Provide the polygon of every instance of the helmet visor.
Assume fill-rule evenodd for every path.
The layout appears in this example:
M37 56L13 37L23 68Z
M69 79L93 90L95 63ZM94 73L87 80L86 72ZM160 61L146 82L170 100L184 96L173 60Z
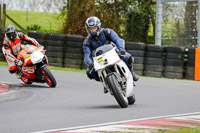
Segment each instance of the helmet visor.
M8 32L10 33L6 33L6 35L10 40L14 41L16 37L16 33L14 32Z

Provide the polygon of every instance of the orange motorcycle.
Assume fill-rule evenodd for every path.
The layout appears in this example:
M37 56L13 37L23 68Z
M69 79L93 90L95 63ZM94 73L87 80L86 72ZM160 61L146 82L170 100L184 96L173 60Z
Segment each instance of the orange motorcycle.
M21 49L23 49L18 53L17 57L19 61L20 59L24 64L20 68L19 70L21 73L22 74L21 79L25 84L31 84L34 82L43 83L47 83L50 87L54 87L58 84L57 83L54 77L49 69L48 60L46 55L45 54L45 50L42 49L33 45L32 45L26 44L28 45L21 45Z

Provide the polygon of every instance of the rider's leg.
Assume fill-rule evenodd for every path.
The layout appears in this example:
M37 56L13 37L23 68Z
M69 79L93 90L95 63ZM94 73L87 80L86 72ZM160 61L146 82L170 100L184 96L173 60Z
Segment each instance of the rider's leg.
M89 68L86 69L86 73L88 77L88 78L92 79L90 80L95 79L96 81L100 81L98 74L94 69L91 71L90 72Z
M134 57L130 56L132 55L128 53L127 52L125 57L121 57L121 58L126 64L130 70L133 77L134 82L135 81L138 81L139 80L139 76L135 73L133 69Z
M14 74L18 77L16 78L20 78L21 77L21 73L18 72L18 66L13 62L15 61L11 61L6 57L8 56L4 55L7 62L8 63L9 71L11 74Z
M91 71L90 72L89 68L86 69L86 73L88 77L88 78L92 79L90 80L94 79L99 82L100 82L100 80L98 74L94 69ZM106 88L104 86L104 93L107 93L108 92Z

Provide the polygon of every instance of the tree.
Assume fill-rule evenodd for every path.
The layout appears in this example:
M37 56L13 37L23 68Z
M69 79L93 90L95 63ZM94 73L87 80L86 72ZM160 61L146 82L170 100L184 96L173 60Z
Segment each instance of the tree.
M140 42L148 43L147 41L148 37L149 25L152 20L153 27L155 28L155 24L154 13L155 13L152 9L153 5L154 7L154 2L153 4L152 0L137 0L133 9L129 11L127 16L126 33L127 40L131 41Z
M87 34L85 30L85 22L88 17L96 15L95 14L95 0L68 0L67 7L68 13L67 11L67 16L64 21L63 26L62 33L67 34L74 34L79 35L86 36Z

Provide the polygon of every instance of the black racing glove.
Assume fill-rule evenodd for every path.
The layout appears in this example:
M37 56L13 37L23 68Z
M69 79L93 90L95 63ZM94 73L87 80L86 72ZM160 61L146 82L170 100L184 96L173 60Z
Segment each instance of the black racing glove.
M121 56L125 56L126 55L126 51L122 49L119 50L119 55Z

